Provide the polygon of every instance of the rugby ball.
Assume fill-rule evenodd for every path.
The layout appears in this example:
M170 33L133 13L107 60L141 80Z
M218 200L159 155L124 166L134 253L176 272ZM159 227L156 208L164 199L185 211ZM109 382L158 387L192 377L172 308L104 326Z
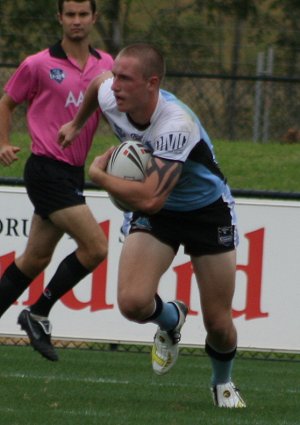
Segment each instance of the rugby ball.
M118 146L113 152L108 163L106 170L108 174L131 181L142 181L145 177L146 166L151 156L150 150L145 147L141 142L135 141L125 141ZM109 194L110 199L116 207L123 211L132 211L132 208L124 202L118 200Z

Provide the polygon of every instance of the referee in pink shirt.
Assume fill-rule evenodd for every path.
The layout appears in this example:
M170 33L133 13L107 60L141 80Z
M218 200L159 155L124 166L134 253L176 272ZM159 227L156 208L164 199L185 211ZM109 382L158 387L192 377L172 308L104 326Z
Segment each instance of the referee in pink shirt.
M89 36L97 17L95 0L58 0L58 19L63 31L62 40L55 45L25 59L4 87L4 94L0 101L0 163L4 166L8 166L18 159L19 147L12 145L9 138L11 118L14 110L19 104L26 102L28 107L27 116L28 127L31 139L31 154L25 166L24 177L27 192L34 209L27 245L24 251L5 271L0 282L0 316L12 305L29 285L49 265L56 245L66 232L77 242L77 249L61 261L55 273L37 302L21 312L18 318L18 323L27 334L34 349L47 359L54 361L58 360L58 355L51 342L51 325L48 317L51 309L56 302L102 262L107 257L107 239L86 204L83 194L84 184L84 164L99 122L100 112L99 107L89 120L88 124L70 148L62 149L57 142L57 134L62 124L71 120L78 110L89 82L101 73L112 69L113 59L109 54L91 47L89 43Z

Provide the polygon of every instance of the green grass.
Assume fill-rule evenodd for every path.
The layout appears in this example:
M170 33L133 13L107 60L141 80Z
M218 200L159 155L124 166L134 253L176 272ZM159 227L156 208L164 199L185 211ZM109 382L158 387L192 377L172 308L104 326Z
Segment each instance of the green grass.
M300 192L300 144L260 144L240 142L217 142L214 144L217 157L222 170L227 177L232 188L240 189L271 190L289 192Z
M231 410L214 408L209 391L210 365L208 358L203 356L181 355L175 368L167 375L162 377L156 376L152 373L149 354L139 353L93 351L74 349L59 349L60 361L53 363L43 359L29 347L18 347L0 346L0 377L1 381L0 414L0 423L10 425L138 425L276 425L298 425L300 415L299 362L236 359L234 379L242 386L244 396L248 405L246 409Z
M300 193L300 144L293 144L289 145L272 143L266 144L256 144L252 142L241 142L215 141L214 144L217 158L223 172L227 176L230 186L235 189L265 190L287 192L295 192ZM10 167L1 167L0 175L4 177L22 177L23 168L25 160L29 153L30 142L27 135L19 134L14 134L12 139L14 144L22 148L18 160ZM87 169L94 156L104 151L107 147L118 143L114 137L110 135L105 135L96 137L87 162Z

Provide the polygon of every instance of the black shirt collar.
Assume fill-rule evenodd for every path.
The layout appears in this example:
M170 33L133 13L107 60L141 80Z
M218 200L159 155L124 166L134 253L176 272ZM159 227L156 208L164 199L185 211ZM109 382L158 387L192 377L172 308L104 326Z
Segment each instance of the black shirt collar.
M61 41L58 42L49 48L50 55L53 57L64 59L67 59L67 56L61 45ZM97 51L93 48L90 45L89 48L90 53L98 59L101 59L101 56L98 51Z
M131 118L129 114L126 113L127 118L130 123L137 129L141 131L143 131L147 129L150 125L151 124L150 122L145 124L141 124L137 123Z

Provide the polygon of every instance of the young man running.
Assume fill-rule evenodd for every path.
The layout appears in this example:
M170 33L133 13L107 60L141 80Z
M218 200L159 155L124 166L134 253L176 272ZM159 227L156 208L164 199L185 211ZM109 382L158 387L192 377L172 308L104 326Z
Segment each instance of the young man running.
M25 59L4 87L4 94L0 101L0 163L4 166L8 166L18 159L19 147L12 145L9 138L11 117L15 108L25 101L28 105L27 120L32 143L32 153L25 166L24 177L26 188L34 209L26 250L5 270L0 282L0 317L12 305L29 285L49 265L56 245L66 232L77 242L77 249L62 260L56 272L35 304L22 311L18 318L18 323L27 334L33 347L44 357L53 361L58 360L58 355L51 342L51 326L48 316L53 305L104 260L107 254L107 240L87 205L83 196L84 180L84 164L101 115L99 109L90 117L84 130L76 139L70 148L63 150L57 143L57 132L63 123L73 118L81 103L88 84L98 75L112 68L113 60L109 54L91 47L89 43L89 36L97 17L95 0L58 0L58 19L63 31L62 40L55 45Z
M112 148L94 160L90 168L90 176L94 182L109 192L116 198L132 206L133 214L129 235L125 239L120 258L118 284L118 301L120 309L125 317L139 323L153 322L158 325L152 352L152 364L154 372L161 375L169 371L176 362L181 329L187 314L187 307L180 301L164 302L157 293L161 276L170 266L181 244L190 256L199 289L204 324L207 332L206 349L212 364L212 393L215 404L220 407L236 408L245 407L245 403L231 379L232 368L237 346L237 333L232 318L232 301L235 285L237 232L233 198L225 178L217 165L211 141L196 115L173 95L159 89L165 73L164 59L157 49L147 44L137 44L125 48L117 55L112 72L101 76L90 85L81 108L74 119L62 127L59 133L59 144L66 150L85 127L88 118L99 106L120 141L133 140L142 141L153 154L147 167L145 180L141 182L128 181L109 175L105 172Z

